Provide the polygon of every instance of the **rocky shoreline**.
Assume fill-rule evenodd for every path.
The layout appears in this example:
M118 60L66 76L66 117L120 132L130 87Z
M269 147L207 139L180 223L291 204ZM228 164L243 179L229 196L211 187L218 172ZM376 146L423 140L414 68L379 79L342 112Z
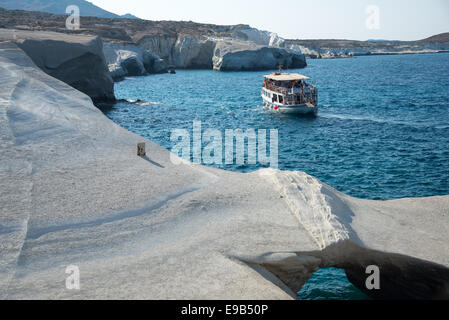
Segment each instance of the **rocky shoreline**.
M292 50L300 51L308 57L306 58L319 59L344 58L350 57L376 55L390 55L411 54L436 53L449 52L449 33L448 33L429 38L418 41L365 41L343 40L286 40L284 45Z
M218 71L239 71L272 70L277 69L280 64L287 68L302 68L306 66L305 56L300 52L296 52L281 47L283 40L273 33L252 28L246 25L226 26L207 25L190 22L159 22L131 19L111 19L88 17L83 17L83 28L78 31L70 31L65 29L65 15L57 15L46 13L15 10L5 10L0 8L0 27L28 31L47 31L101 37L104 43L104 54L112 77L117 81L125 77L167 72L169 66L180 69L212 69Z
M66 16L47 13L15 10L5 10L0 8L0 27L25 31L49 31L72 35L98 36L103 40L105 58L111 77L117 82L128 76L137 76L167 72L169 67L180 69L212 69L218 71L238 71L277 70L279 65L289 69L306 67L306 58L321 58L325 59L342 58L371 55L414 54L444 52L449 52L449 35L445 34L418 41L364 41L342 40L299 40L283 39L273 32L259 30L246 25L222 26L189 22L163 21L149 21L137 19L82 17L82 28L73 32L65 28Z
M152 142L129 132L110 121L93 105L88 96L43 72L20 47L21 42L0 42L0 68L2 87L0 94L0 177L0 218L0 299L296 299L296 293L315 271L326 266L343 268L354 285L372 297L380 299L449 299L449 242L447 228L449 224L449 196L385 201L362 200L347 196L303 172L281 171L267 169L248 174L229 172L182 161L177 165L172 162L170 152ZM65 290L66 268L69 264L80 269L81 290ZM381 289L373 291L365 287L366 271L369 264L380 267ZM136 143L146 142L148 152L146 157L136 157ZM79 46L81 40L64 35L67 49ZM59 61L61 51L54 51L52 58L44 63Z
M355 286L375 299L449 299L449 196L378 201L358 199L345 195L306 173L266 169L247 174L224 171L179 160L179 165L171 161L174 155L157 144L129 132L112 122L92 103L114 101L114 81L125 76L164 72L169 64L185 67L225 70L250 70L269 69L279 62L298 67L305 63L304 53L285 48L285 42L276 35L243 26L216 26L182 23L170 26L157 33L158 23L123 19L126 28L114 27L115 19L86 18L96 29L85 29L74 35L57 29L62 16L42 14L41 21L16 11L17 17L0 9L0 83L0 220L0 299L295 299L299 290L316 270L326 267L342 268ZM68 265L80 268L81 290L66 290L66 269ZM381 286L379 290L368 290L365 284L367 266L379 266ZM146 143L147 156L136 156L136 144ZM18 27L28 16L30 25ZM179 35L180 26L191 33ZM101 22L113 24L103 28Z

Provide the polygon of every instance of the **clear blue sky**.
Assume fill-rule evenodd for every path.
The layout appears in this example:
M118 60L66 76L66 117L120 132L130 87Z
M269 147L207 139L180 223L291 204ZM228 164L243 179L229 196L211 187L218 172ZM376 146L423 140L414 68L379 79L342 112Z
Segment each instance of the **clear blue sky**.
M151 20L179 20L218 24L248 24L254 27L275 32L285 38L298 38L302 39L331 38L364 40L371 39L382 39L415 40L425 38L432 35L444 32L449 32L449 0L443 0L295 0L148 0L88 0L109 11L119 14L131 13L141 18ZM368 16L365 9L370 5L376 5L379 9L379 29L367 28L366 23Z

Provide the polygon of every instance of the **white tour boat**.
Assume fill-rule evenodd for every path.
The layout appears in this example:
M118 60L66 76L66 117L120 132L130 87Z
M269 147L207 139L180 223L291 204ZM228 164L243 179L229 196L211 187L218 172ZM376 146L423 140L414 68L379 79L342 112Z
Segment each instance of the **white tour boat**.
M262 92L263 104L264 109L277 113L294 114L308 114L317 115L318 111L318 90L313 86L305 82L310 78L303 75L297 74L279 73L281 72L268 75L265 75Z

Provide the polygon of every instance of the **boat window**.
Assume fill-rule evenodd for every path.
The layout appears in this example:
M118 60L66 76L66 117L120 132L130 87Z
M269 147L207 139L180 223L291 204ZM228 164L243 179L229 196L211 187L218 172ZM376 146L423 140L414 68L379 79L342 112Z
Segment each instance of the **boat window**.
M272 102L277 102L278 100L277 99L277 95L275 94L273 94Z
M283 103L283 96L279 95L279 102L282 103Z

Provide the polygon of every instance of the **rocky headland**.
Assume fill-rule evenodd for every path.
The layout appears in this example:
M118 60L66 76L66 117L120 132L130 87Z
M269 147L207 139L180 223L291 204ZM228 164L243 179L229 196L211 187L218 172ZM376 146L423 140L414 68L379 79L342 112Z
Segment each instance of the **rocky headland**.
M190 22L156 21L116 18L82 17L81 29L73 31L65 29L66 16L40 12L0 9L0 27L30 31L50 31L71 34L95 36L101 37L104 43L104 54L112 77L116 80L129 76L166 72L168 67L187 69L213 69L219 71L237 71L266 70L277 69L280 64L287 68L301 68L306 66L305 56L300 52L289 50L283 47L284 40L275 34L267 31L261 31L246 25L222 26Z
M285 47L295 51L300 51L309 58L341 58L371 55L384 55L407 54L436 53L445 52L449 52L449 33L444 33L429 38L417 41L396 41L376 40L366 41L344 40L285 40Z

